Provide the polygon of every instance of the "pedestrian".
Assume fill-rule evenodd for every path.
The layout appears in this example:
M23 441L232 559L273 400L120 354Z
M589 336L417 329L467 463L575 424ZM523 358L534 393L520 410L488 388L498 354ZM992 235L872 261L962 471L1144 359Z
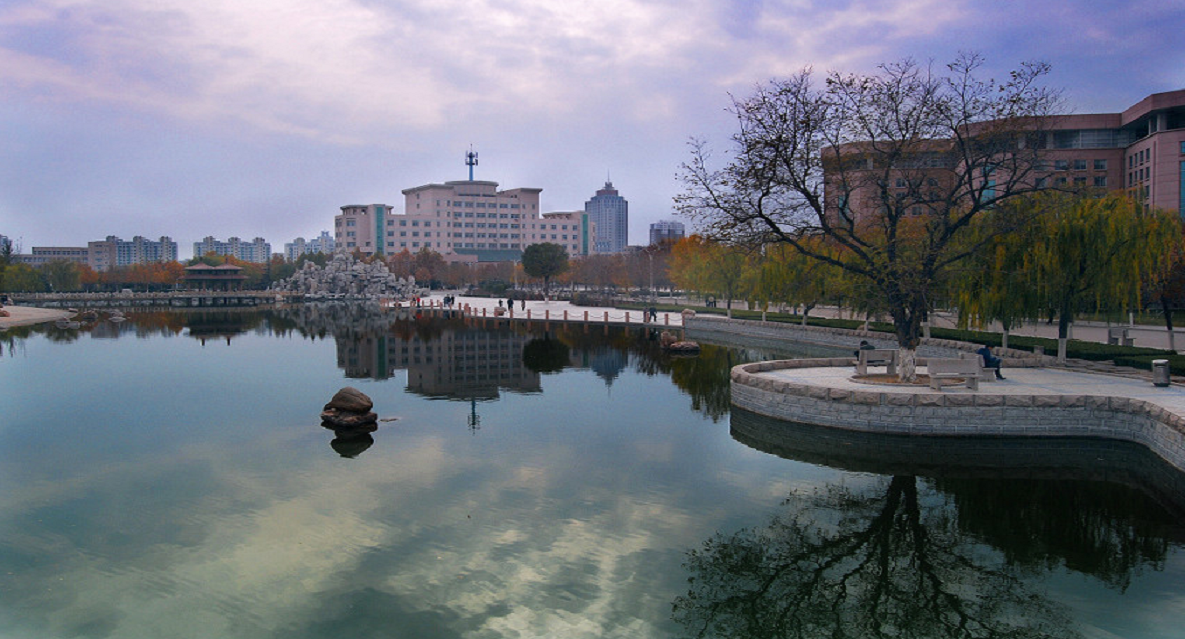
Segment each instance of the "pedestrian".
M526 301L524 297L521 301L521 310L525 311L525 309Z
M995 356L986 344L976 351L982 358L984 368L994 369L996 379L1001 380L1007 379L1001 373L1002 359Z
M858 350L853 353L858 359L859 355L859 351L864 350L873 350L876 348L866 340L861 340L859 344Z

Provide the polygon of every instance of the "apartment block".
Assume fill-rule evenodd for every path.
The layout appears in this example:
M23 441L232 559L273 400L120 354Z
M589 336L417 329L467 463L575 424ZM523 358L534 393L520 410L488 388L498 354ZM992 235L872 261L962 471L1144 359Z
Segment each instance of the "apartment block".
M193 244L193 253L196 258L212 253L221 256L230 256L246 262L257 263L267 263L271 256L271 244L261 237L257 237L249 242L244 241L237 237L229 237L225 242L216 239L212 236L207 236L202 240Z
M290 262L294 262L303 254L323 253L328 255L334 253L335 243L334 237L327 231L322 231L318 237L307 240L302 237L296 238L293 242L285 243L285 259Z

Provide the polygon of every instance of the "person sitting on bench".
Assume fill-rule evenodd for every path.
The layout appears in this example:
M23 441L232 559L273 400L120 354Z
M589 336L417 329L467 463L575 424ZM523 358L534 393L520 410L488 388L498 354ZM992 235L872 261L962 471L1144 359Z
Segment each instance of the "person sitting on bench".
M994 369L996 379L1001 380L1005 379L1001 373L1001 368L1002 362L1001 358L994 356L988 346L985 345L976 351L982 358L984 368Z
M861 340L858 350L853 352L855 357L859 358L859 350L875 350L875 347L866 340Z

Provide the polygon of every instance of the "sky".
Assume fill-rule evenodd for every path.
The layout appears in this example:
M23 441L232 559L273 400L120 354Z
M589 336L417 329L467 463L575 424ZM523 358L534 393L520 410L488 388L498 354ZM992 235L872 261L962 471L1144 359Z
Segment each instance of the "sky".
M735 126L728 106L764 82L803 70L873 73L877 64L910 58L940 65L967 51L986 57L985 76L1002 77L1026 60L1051 63L1047 84L1061 90L1074 113L1119 112L1152 93L1185 88L1185 0L1066 1L874 0L272 0L6 0L0 4L0 231L28 251L34 246L81 246L112 234L122 238L171 236L185 259L202 237L265 237L278 253L286 242L330 229L342 205L384 203L403 211L403 188L468 178L464 155L471 148L480 155L475 179L497 181L501 188L540 187L543 212L579 210L608 179L629 202L629 243L645 244L651 222L675 218L671 199L683 189L678 174L694 136L723 151Z

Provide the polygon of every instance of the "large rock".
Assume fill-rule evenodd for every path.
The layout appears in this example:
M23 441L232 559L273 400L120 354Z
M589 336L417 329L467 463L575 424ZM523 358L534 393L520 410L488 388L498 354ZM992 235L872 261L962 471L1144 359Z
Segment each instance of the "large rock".
M327 408L321 413L322 425L335 430L350 431L372 432L377 429L377 415L372 412L356 412L344 411L333 408Z
M324 407L325 410L334 409L355 413L366 413L370 411L373 406L373 402L368 396L357 389L352 387L344 387L336 393L330 401Z

